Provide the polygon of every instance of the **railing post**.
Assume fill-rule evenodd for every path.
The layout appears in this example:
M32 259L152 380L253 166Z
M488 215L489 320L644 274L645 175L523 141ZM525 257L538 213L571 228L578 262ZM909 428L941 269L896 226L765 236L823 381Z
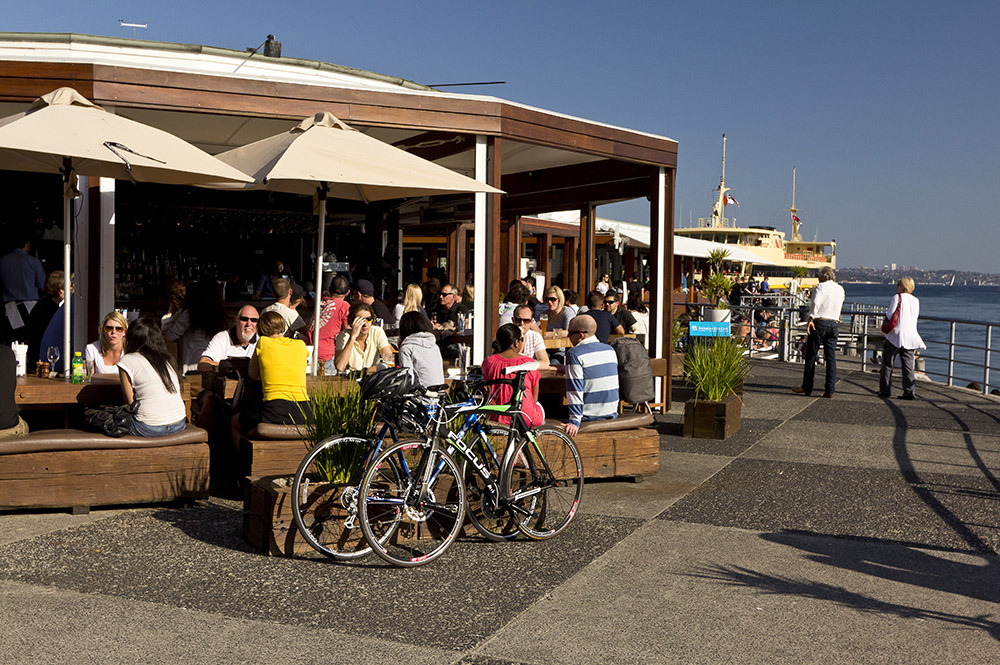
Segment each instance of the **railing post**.
M867 359L868 333L868 314L862 314L863 324L863 328L861 336L861 371L866 373Z
M956 328L956 322L952 321L950 324L950 334L948 358L948 368L947 385L951 386L954 385L954 362L955 350Z
M984 364L984 378L982 388L983 395L989 393L990 369L991 351L992 325L987 325L986 330L985 355Z

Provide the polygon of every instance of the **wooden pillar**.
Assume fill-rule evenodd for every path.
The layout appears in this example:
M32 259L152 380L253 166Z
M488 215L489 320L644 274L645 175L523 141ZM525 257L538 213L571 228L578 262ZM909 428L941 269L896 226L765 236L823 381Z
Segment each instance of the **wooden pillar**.
M506 292L507 286L512 280L520 277L519 270L521 254L521 219L519 215L503 220L501 224L500 243L500 251L497 277L498 281L497 286L501 295Z
M376 285L376 289L384 295L388 289L394 298L396 290L400 288L401 259L402 251L398 210L393 210L385 216L382 247L383 255L383 282L382 286Z
M550 260L551 234L541 234L536 237L536 271L545 275L546 281L546 287L551 284L552 276L550 269ZM543 294L538 294L539 300Z
M91 332L97 330L104 315L115 307L115 200L116 182L113 178L87 178L88 184L86 190L87 206L78 219L78 233L86 233L86 264L82 272L79 267L75 269L77 276L77 289L83 288L86 298L74 301L78 303L85 303L85 308L74 310L78 314L86 314L76 320L85 327L85 332L80 336L81 330L77 327L74 333L78 341L85 339L84 345L89 342ZM82 247L78 247L77 257L83 257Z
M580 211L580 254L578 272L579 303L586 304L586 296L595 286L595 243L596 209L594 205L587 203Z
M567 237L564 240L564 259L563 268L565 288L568 288L579 293L579 258L578 253L579 251L577 238Z
M466 268L465 260L467 245L467 234L461 223L449 228L447 235L447 252L448 280L460 291L464 286Z

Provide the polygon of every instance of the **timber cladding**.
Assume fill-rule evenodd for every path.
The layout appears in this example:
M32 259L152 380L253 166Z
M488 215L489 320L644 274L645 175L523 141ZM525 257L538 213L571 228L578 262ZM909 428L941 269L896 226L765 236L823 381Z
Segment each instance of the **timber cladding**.
M677 162L677 142L670 139L601 124L490 98L479 99L433 93L363 90L94 64L0 62L0 101L28 102L60 86L69 85L94 102L121 107L297 120L326 109L342 120L361 126L385 127L491 135L580 153L673 168Z

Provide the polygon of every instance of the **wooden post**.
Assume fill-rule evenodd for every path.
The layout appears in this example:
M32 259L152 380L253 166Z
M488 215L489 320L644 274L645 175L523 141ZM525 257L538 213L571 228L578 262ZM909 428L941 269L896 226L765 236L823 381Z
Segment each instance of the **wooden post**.
M545 275L546 281L546 287L551 284L553 275L550 272L550 261L549 257L551 242L551 234L539 234L536 238L536 271ZM542 300L542 294L538 293L537 297Z
M371 203L367 207L365 213L365 225L364 242L366 246L363 250L365 261L368 265L368 277L375 289L375 297L380 298L382 293L383 269L382 251L383 247L382 241L385 224L382 204Z
M563 267L565 288L568 288L579 293L579 269L578 242L576 238L566 237L564 240L564 260Z
M595 286L595 241L594 237L596 222L596 207L589 203L583 206L580 211L580 255L578 276L579 303L586 304L586 296Z

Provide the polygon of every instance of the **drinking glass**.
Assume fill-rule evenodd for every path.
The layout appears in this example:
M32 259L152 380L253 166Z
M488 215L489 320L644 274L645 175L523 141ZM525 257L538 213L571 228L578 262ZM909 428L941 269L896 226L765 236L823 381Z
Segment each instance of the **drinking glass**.
M95 363L94 359L85 359L84 366L84 379L87 383L91 381L94 369Z
M539 323L540 329L543 334L546 332L548 321L548 315L543 313L540 317Z
M50 346L47 350L47 354L46 356L50 364L50 368L53 373L56 371L55 369L61 355L60 348L57 346Z

